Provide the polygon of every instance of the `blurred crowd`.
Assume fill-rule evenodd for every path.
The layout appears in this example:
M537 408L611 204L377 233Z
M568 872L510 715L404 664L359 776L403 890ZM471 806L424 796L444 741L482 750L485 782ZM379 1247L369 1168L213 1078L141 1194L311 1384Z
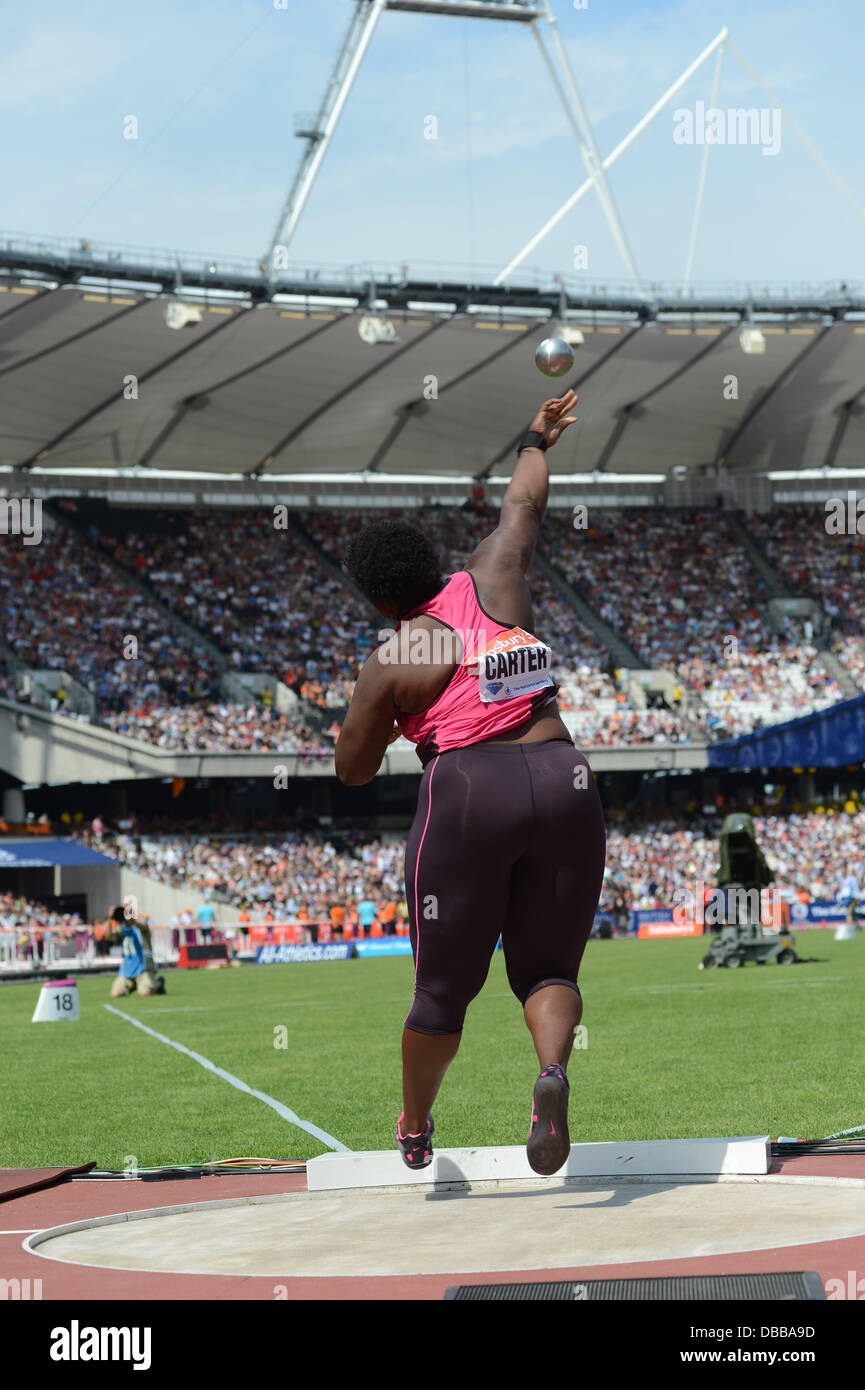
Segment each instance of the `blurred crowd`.
M94 693L102 723L161 748L194 751L262 750L325 758L331 751L359 669L386 626L338 574L350 527L399 514L421 526L440 551L444 575L458 569L495 524L497 515L482 502L471 508L430 507L402 512L305 510L283 520L268 507L144 512L133 517L134 530L115 536L98 527L78 503L63 504L83 525L87 540L62 527L48 528L40 546L8 548L0 575L3 643L31 668L64 670ZM570 514L551 511L544 520L538 551L634 649L641 663L670 670L686 697L644 709L625 679L617 680L610 654L536 563L530 579L537 632L553 649L560 705L579 743L586 747L715 739L776 723L833 703L843 694L817 648L811 619L787 618L780 632L769 622L766 585L719 514L686 509L592 512L588 529L575 530ZM786 507L748 517L748 525L769 559L801 594L821 604L838 658L865 690L865 642L861 614L865 558L865 536L827 536L823 508ZM253 696L247 704L219 694L219 665L195 632L220 649L228 672L263 672L288 685L303 703L292 716L280 715ZM186 621L189 630L171 630L150 592ZM0 694L13 695L17 682L0 672ZM70 703L52 694L51 707L65 713Z
M573 719L576 741L587 746L609 746L621 742L684 742L693 736L675 709L647 710L635 708L613 679L610 653L559 594L537 563L530 576L536 633L552 647L555 678L560 687L559 708ZM364 523L400 517L418 526L430 537L441 557L443 575L462 569L474 549L493 530L497 517L486 508L466 509L429 507L401 512L392 509L364 513ZM345 546L345 533L338 514L331 511L307 511L299 514L304 529L334 562L340 563Z
M598 674L609 659L607 651L588 627L581 623L574 611L557 594L553 586L536 566L531 574L530 583L538 633L552 647L559 681L562 668L573 671L580 667ZM485 510L468 510L453 508L427 507L419 510L409 509L401 512L393 509L363 513L363 523L399 518L418 526L431 539L441 558L443 576L463 569L472 552L496 525L496 515ZM331 511L306 511L299 514L304 529L321 549L336 563L341 563L346 544L345 526L339 514Z
M833 644L833 649L839 660L850 672L860 689L865 691L865 639L861 636L838 636Z
M218 751L285 752L317 758L331 757L334 740L285 715L263 706L232 703L214 703L205 705L176 707L148 704L104 715L103 723L115 732L142 739L158 747L183 751Z
M623 822L608 825L607 862L604 896L608 899L618 887L625 893L629 908L670 907L675 889L686 889L693 893L699 880L712 885L718 869L720 824L696 828L672 819L661 819L635 829ZM865 863L865 814L855 802L849 812L809 812L755 816L756 838L775 876L775 887L797 890L812 899L832 899L839 895L845 878Z
M346 695L375 639L371 614L293 531L276 525L282 518L269 508L244 509L232 508L163 514L159 530L131 532L119 543L103 537L103 545L114 546L117 560L141 569L160 597L192 625L206 633L225 655L231 670L271 673L296 690L308 682L306 697L325 706L327 687Z
M326 920L335 904L348 912L370 899L377 907L403 899L404 840L400 837L366 839L363 835L290 833L279 838L191 835L98 837L89 841L130 868L173 887L193 890L262 916L269 911L277 921L291 919L303 911L312 920ZM670 908L677 888L693 893L699 880L712 885L718 868L720 819L696 821L668 813L636 823L633 814L621 812L608 816L607 862L602 907ZM842 810L831 809L755 815L758 842L775 876L775 885L817 900L838 897L845 879L865 865L865 813L856 797Z
M749 529L766 553L773 566L788 577L796 591L802 596L817 598L829 617L855 617L860 613L865 572L865 535L831 534L826 530L827 512L822 504L797 504L749 514L747 520Z
M756 513L748 517L749 528L773 565L788 579L796 594L816 600L830 620L833 650L842 664L848 668L861 689L865 690L865 641L863 637L862 609L865 590L865 534L832 534L826 530L827 512L823 505L787 505L766 513Z
M732 536L720 515L692 510L633 509L592 513L588 529L575 529L571 518L552 515L545 526L543 540L546 552L567 579L630 644L646 666L671 669L696 693L704 707L696 719L709 733L727 734L782 720L833 703L842 693L813 645L791 629L788 634L775 633L764 611L769 594L744 548Z
M33 928L43 931L50 928L71 936L81 927L82 921L78 913L59 913L38 902L10 891L0 894L0 931L19 931Z
M280 839L217 837L195 838L118 836L111 845L102 840L101 847L128 867L177 888L192 889L263 917L268 910L277 921L293 919L304 911L312 921L327 920L334 905L349 911L365 901L373 901L377 911L403 898L404 841L341 836L337 845L332 840L290 833Z
M623 744L683 743L690 741L693 736L683 725L680 715L674 709L652 709L638 710L624 706L605 712L599 708L582 711L575 727L575 739L578 744L588 747L607 747Z
M2 612L2 641L29 668L66 671L88 687L107 710L122 710L131 702L158 699L182 704L207 698L218 672L206 650L190 641L181 642L166 627L165 618L146 595L71 532L59 527L45 530L40 546L5 548L0 574L0 608Z

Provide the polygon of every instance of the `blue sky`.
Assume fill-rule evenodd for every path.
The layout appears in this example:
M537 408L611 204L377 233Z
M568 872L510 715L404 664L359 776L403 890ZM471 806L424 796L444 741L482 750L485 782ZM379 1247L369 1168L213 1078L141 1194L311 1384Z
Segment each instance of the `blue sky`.
M292 133L294 112L316 109L351 11L350 0L291 0L279 11L270 0L149 1L146 7L91 0L75 7L47 0L38 6L6 8L0 71L0 124L4 157L3 230L246 256L263 254L301 150ZM292 261L308 265L368 262L502 267L583 180L583 166L532 39L517 26L385 13L289 253ZM569 0L553 0L602 155L609 152L723 25L858 201L865 206L861 56L865 48L865 9L858 0L760 0L592 0L580 11ZM786 127L779 155L767 158L754 145L713 148L695 271L697 281L809 281L862 277L863 225ZM682 279L702 150L673 143L673 110L711 97L714 57L610 172L611 182L640 271L646 279ZM624 268L592 194L531 255L529 266L571 272L574 245L588 247L588 280L623 280ZM766 101L730 52L726 54L719 106L763 106ZM433 114L438 122L438 140L424 140L424 119ZM123 120L138 119L139 140L123 140Z

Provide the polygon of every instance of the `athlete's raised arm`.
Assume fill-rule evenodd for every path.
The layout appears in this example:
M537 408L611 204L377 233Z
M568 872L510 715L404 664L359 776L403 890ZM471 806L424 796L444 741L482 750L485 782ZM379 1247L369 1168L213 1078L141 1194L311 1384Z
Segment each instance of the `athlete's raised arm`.
M531 625L531 606L525 578L531 566L540 525L547 504L549 471L544 451L554 446L564 430L577 419L568 413L577 402L577 395L570 389L562 398L545 401L531 423L525 445L520 448L517 464L503 499L498 527L478 545L465 565L475 577L483 607L498 621Z

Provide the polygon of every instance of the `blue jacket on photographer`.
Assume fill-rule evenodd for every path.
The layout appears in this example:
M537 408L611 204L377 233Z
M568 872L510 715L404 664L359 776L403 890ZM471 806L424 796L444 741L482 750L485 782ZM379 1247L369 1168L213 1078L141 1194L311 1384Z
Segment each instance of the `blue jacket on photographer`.
M146 923L134 917L126 907L118 906L112 911L107 934L109 941L121 944L122 960L119 972L112 985L110 997L123 997L134 992L143 996L165 993L164 978L155 974L150 928Z

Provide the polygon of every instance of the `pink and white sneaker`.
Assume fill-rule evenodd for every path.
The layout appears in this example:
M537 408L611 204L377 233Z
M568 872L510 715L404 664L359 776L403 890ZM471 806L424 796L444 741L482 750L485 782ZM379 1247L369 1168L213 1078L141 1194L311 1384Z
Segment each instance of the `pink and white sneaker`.
M397 1124L396 1137L399 1148L406 1166L414 1170L426 1167L431 1163L433 1156L431 1137L434 1131L434 1118L430 1115L423 1133L415 1135L401 1133L401 1126L405 1115L402 1111Z

